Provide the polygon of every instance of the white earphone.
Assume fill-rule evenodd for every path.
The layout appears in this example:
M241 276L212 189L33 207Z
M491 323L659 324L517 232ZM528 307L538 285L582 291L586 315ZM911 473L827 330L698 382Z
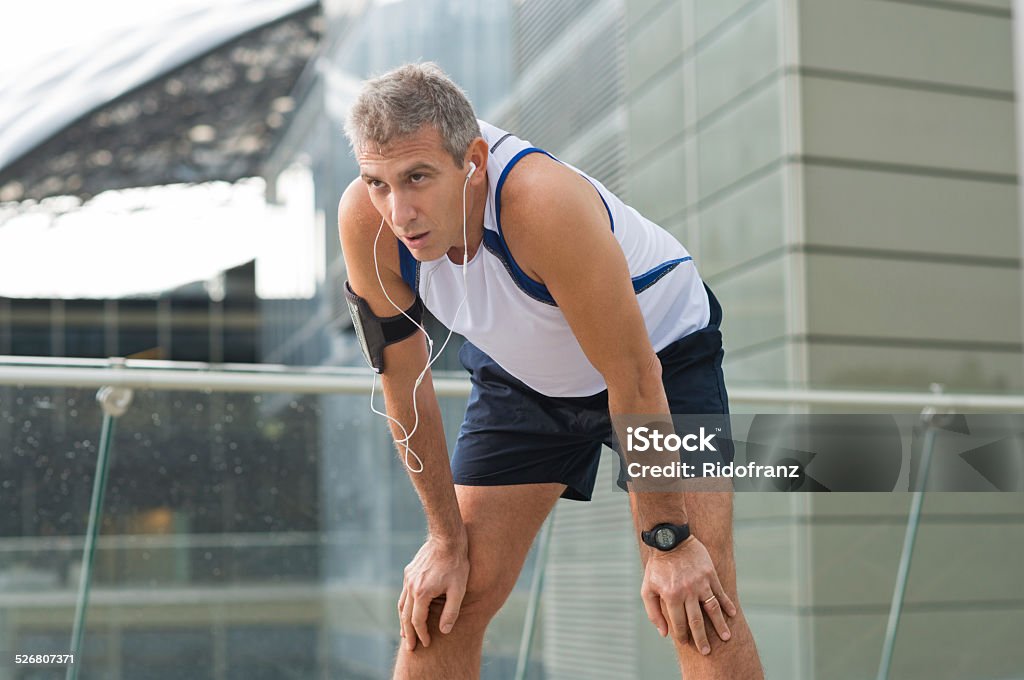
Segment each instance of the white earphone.
M373 379L370 398L370 408L372 412L385 418L396 425L403 433L403 438L394 440L397 446L405 448L404 463L411 473L421 473L424 468L422 460L411 447L409 443L419 424L419 416L416 398L418 389L424 378L426 373L441 355L453 335L455 325L461 311L468 299L468 277L467 273L468 255L468 242L466 204L466 193L469 181L477 169L476 163L469 161L470 168L464 180L462 209L463 223L464 250L462 266L462 275L464 286L464 295L454 315L448 335L436 355L433 351L434 342L422 325L413 319L390 298L382 282L377 257L377 244L386 221L383 217L375 239L373 248L374 262L377 278L382 291L391 305L414 324L425 337L428 344L428 357L427 362L415 381L412 396L414 415L414 423L411 431L406 429L400 421L386 413L376 409L374 405L375 388L377 373L373 373ZM418 463L420 469L414 469L409 463L410 454ZM413 292L418 295L418 291Z

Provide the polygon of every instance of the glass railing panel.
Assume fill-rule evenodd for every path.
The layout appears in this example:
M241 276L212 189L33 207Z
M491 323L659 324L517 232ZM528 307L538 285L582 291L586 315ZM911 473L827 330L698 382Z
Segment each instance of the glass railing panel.
M419 501L392 444L383 419L369 413L368 395L268 394L135 390L130 408L115 421L104 504L94 556L78 678L183 678L388 677L399 639L395 609L404 568L425 539L425 525ZM0 460L3 512L0 541L0 636L12 653L68 652L103 415L92 389L47 388L0 388ZM495 628L505 639L486 650L485 677L508 677L515 660L532 570L532 556ZM455 437L466 398L441 399L448 439ZM9 668L9 677L63 677L63 669L34 667L30 670ZM535 660L527 677L544 677Z

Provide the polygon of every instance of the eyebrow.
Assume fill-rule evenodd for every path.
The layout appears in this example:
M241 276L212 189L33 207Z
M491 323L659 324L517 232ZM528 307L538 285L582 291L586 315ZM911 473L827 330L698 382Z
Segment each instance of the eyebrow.
M407 177L424 170L432 172L436 172L437 168L431 164L426 162L419 162L402 172L400 176ZM365 181L372 180L381 181L376 177L371 175L363 171L360 176Z

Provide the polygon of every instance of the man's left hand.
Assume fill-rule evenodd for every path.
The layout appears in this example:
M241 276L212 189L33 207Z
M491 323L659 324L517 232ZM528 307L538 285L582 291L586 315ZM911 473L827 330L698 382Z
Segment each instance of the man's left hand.
M703 654L710 653L703 617L706 612L720 638L725 641L731 637L724 613L735 617L737 609L722 587L708 550L699 540L692 536L672 550L665 552L652 549L646 564L641 594L648 617L664 637L670 632L675 640L684 645L691 636L697 648Z

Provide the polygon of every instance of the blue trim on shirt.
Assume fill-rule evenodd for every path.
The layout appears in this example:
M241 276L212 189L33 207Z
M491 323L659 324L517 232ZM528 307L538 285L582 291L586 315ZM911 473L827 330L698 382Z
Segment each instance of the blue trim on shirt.
M533 153L542 153L557 162L562 163L556 157L544 150L536 147L529 147L520 151L511 158L502 171L497 183L495 193L495 219L499 240L499 244L494 244L503 256L500 258L519 288L529 296L547 304L558 306L545 285L529 277L516 263L505 241L501 226L501 193L508 174L517 162L527 155ZM612 232L614 233L614 220L609 206L601 193L595 185L591 182L600 197L608 215ZM495 247L489 248L495 253Z
M652 285L675 268L681 263L692 260L692 256L688 256L667 261L660 264L648 271L631 279L635 293L639 293Z
M535 286L525 287L521 281L517 279L510 262L510 256L500 236L492 230L485 228L483 236L483 246L502 263L509 275L524 294L542 303L557 306L553 298L544 286L534 281ZM526 281L532 281L528 276Z
M609 218L612 234L615 230L615 226L611 211L603 195L595 186L595 190L596 190L603 203Z
M545 286L528 276L515 261L505 241L501 225L501 199L502 189L509 173L520 159L531 153L542 153L554 159L552 155L541 149L534 147L530 147L520 151L511 158L502 171L497 183L495 193L495 219L498 238L498 247L502 255L501 259L519 288L533 298L551 305L557 304Z
M484 229L484 244L503 264L519 288L530 297L547 304L557 306L556 301L544 285L528 276L516 263L506 243L502 232L500 216L501 206L501 193L508 174L517 162L530 153L543 153L557 162L561 162L548 152L536 147L530 147L522 150L513 156L504 168L497 183L495 194L495 217L497 233ZM692 261L692 257L688 256L663 262L650 270L631 279L634 291L637 294L647 289L682 263L688 261ZM614 220L609 206L599 190L598 194L608 213L611 228L614 234Z
M398 245L400 264L400 270L402 278L410 287L413 293L418 295L418 281L419 263L401 240L396 239Z

